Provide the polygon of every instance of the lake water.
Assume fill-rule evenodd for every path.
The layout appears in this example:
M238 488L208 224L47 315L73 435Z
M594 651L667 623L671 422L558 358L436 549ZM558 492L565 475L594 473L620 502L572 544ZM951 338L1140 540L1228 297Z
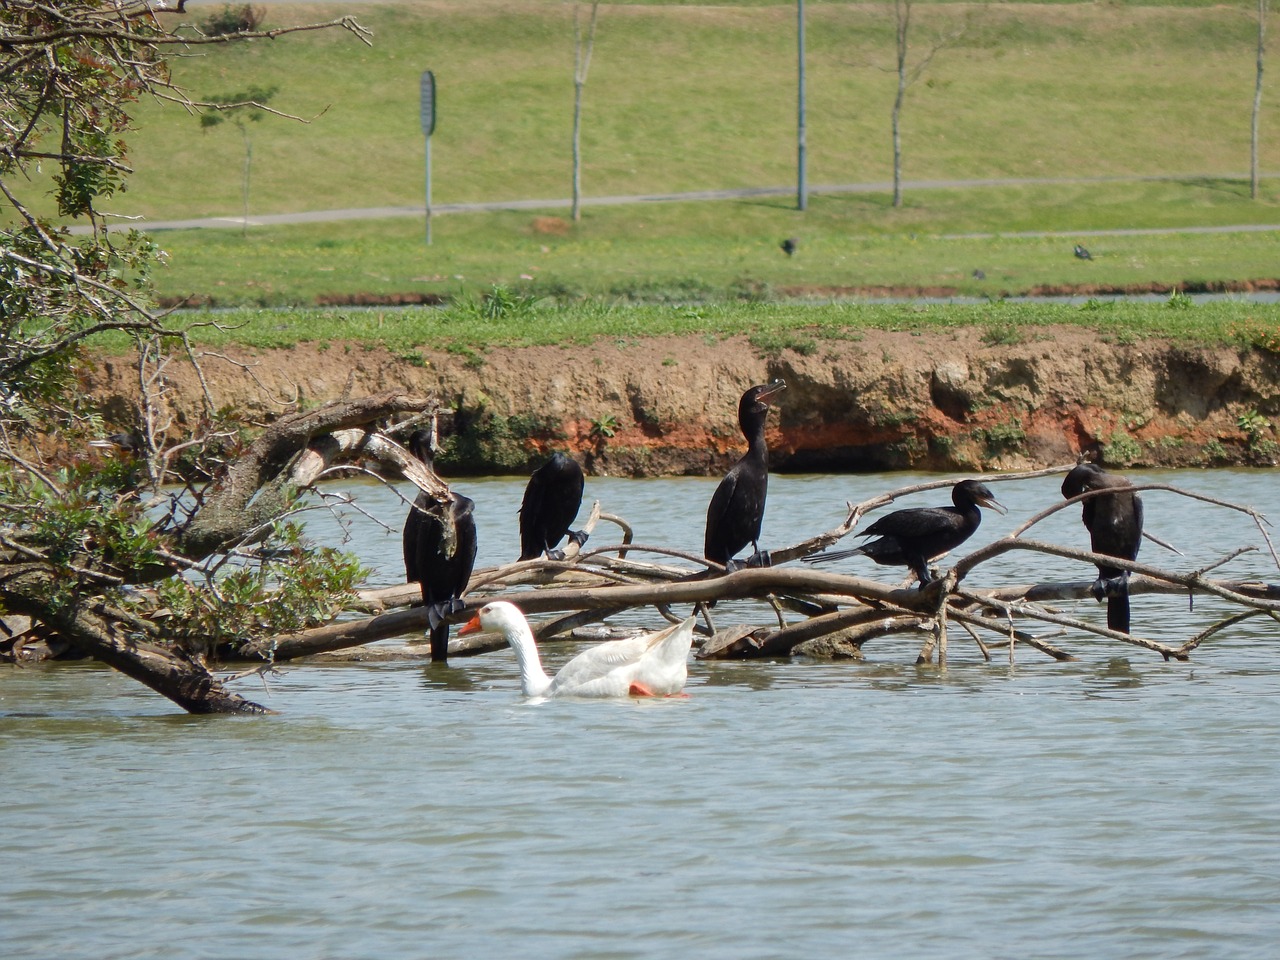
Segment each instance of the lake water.
M192 718L125 678L92 664L0 669L0 956L7 958L553 958L1090 958L1273 958L1280 934L1280 628L1258 622L1209 639L1190 663L1170 663L1135 647L1072 634L1053 638L1081 660L1055 664L1028 648L987 661L953 634L948 668L914 666L918 637L870 641L865 662L691 663L688 700L525 702L509 651L435 667L412 662L290 666L267 687L246 680L236 689L281 711L272 718ZM635 524L638 541L698 550L711 479L588 480L587 496ZM775 548L840 523L846 504L918 479L898 476L774 477L763 542ZM1143 560L1190 571L1257 537L1249 519L1162 493L1146 493L1147 529L1186 552L1182 558L1147 543ZM383 584L400 579L398 530L405 508L379 484L351 486L391 533L358 513L313 518L315 536L337 544L344 528ZM482 565L514 558L520 482L470 479L455 486L478 501ZM1280 490L1274 470L1131 474L1247 504L1280 518ZM1213 600L1139 596L1133 599L1135 630L1176 643L1224 612ZM998 536L1058 498L1059 476L994 486L1010 516L989 515L967 550ZM974 584L1091 577L1091 568L1021 553L978 569ZM1077 507L1039 528L1038 538L1084 547ZM1280 580L1266 552L1234 559L1220 575ZM891 580L894 572L854 559L839 568ZM1090 602L1064 606L1101 623L1102 607ZM910 502L945 503L938 491Z

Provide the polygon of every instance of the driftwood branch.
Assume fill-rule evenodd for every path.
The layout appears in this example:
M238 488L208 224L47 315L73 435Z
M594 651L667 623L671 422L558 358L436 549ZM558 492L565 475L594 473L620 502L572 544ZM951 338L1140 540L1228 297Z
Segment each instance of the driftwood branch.
M224 481L179 539L177 552L196 559L242 541L287 512L300 490L311 483L336 457L364 452L391 456L392 442L364 430L365 426L400 412L416 412L431 408L436 401L391 392L375 396L327 404L314 410L283 417L265 430L228 470ZM419 465L415 468L407 459L399 467L431 494L433 485Z
M592 611L613 613L636 608L766 599L780 595L805 597L820 605L847 603L850 608L816 616L757 638L750 651L735 649L733 656L785 656L804 642L856 627L864 639L881 631L922 630L937 617L943 598L948 618L982 627L1008 638L1005 621L979 617L966 608L980 606L1012 618L1038 620L1150 649L1169 657L1183 660L1190 649L1123 634L1055 613L1042 606L1052 600L1089 599L1092 581L1012 586L989 591L943 590L941 580L923 591L842 574L773 568L740 570L722 577L680 582L548 587L504 591L497 595L516 603L529 615ZM427 625L427 610L419 606L368 617L343 621L273 640L274 660L286 660L421 632ZM1236 597L1265 605L1258 612L1267 612L1280 602L1280 585L1199 579L1198 583L1225 599ZM1182 584L1139 576L1130 581L1130 594L1186 592ZM1073 657L1027 632L1014 631L1014 639L1062 661ZM472 594L451 620L462 623L495 594ZM451 641L450 656L474 652L474 645L458 643Z
M1023 534L1047 517L1089 496L1061 501L1035 515L1011 534L961 557L923 590L850 575L778 566L823 549L855 530L862 516L903 496L954 485L948 478L905 487L849 507L843 523L794 545L771 551L772 566L743 569L727 575L717 565L687 552L629 542L623 543L576 551L564 561L533 560L477 571L455 622L467 620L475 609L494 596L514 601L529 615L552 617L536 626L540 639L558 636L575 627L622 611L651 607L669 618L672 607L708 610L709 605L745 601L772 606L774 625L729 626L702 644L700 658L787 656L806 643L834 636L856 648L872 638L913 631L926 635L917 660L946 663L951 632L959 628L987 659L992 649L1007 648L1011 661L1019 644L1061 661L1075 657L1034 630L1036 625L1051 627L1050 637L1069 631L1145 648L1171 659L1186 659L1204 640L1226 628L1260 615L1280 619L1280 584L1212 578L1208 574L1251 547L1243 547L1198 570L1182 572L1025 538ZM972 584L973 574L985 562L1014 550L1028 550L1092 566L1100 563L1130 571L1129 594L1199 595L1246 608L1196 635L1178 641L1116 632L1053 608L1055 602L1093 599L1094 580L985 586ZM378 611L374 616L343 621L273 641L275 659L288 659L421 631L427 615L418 608L384 613L396 604L417 602L416 585L365 592L361 599ZM1253 510L1163 484L1141 484L1135 490L1165 491L1250 515L1265 536L1266 518ZM499 640L470 639L450 645L453 656L501 647ZM1066 466L986 478L989 482L1040 477L1066 471ZM784 609L800 613L802 619L789 623L780 615ZM589 525L610 516L595 505ZM634 557L647 554L668 560L647 563Z

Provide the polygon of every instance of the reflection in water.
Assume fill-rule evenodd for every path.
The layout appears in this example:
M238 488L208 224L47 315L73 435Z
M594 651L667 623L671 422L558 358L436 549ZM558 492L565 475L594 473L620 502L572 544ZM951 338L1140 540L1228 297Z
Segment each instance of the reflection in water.
M1123 690L1137 689L1143 685L1141 673L1134 669L1129 659L1124 657L1112 657L1097 669L1086 688L1090 695L1115 697Z
M429 690L470 691L481 689L481 684L466 671L453 669L446 663L428 661L420 667L423 688Z

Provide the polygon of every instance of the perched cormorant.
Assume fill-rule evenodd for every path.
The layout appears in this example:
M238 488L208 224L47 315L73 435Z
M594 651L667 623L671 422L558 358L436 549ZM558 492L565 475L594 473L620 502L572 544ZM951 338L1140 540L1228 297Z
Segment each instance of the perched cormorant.
M407 581L420 583L423 601L428 608L431 660L447 661L449 626L442 618L456 611L472 571L477 551L477 538L472 499L451 491L449 503L441 503L423 493L419 494L406 519L403 532L403 548ZM431 468L434 457L434 430L418 430L411 436L408 446L411 452Z
M803 558L808 563L822 563L864 554L879 565L907 565L915 572L922 588L933 579L928 567L928 562L956 548L975 533L981 522L980 506L991 508L1002 514L1006 512L986 486L977 480L963 480L952 488L953 506L899 509L883 516L859 535L879 538L856 548L820 554Z
M767 565L766 556L762 556L758 546L767 493L768 471L765 425L769 401L786 387L784 380L778 379L768 384L754 386L745 391L739 402L739 424L749 449L722 479L709 504L705 532L704 557L722 565L730 572L744 565ZM744 564L732 558L749 543L755 552Z
M1092 260L1092 254L1082 245L1076 244L1073 251L1076 258L1084 260Z
M1091 537L1091 549L1095 553L1136 561L1141 541L1143 525L1143 504L1129 480L1105 472L1098 464L1086 462L1078 465L1067 474L1062 485L1062 495L1069 499L1089 491L1102 490L1115 491L1090 497L1082 501L1082 520ZM1127 633L1130 629L1130 604L1128 592L1128 578L1131 571L1100 564L1092 593L1098 601L1107 598L1107 622L1110 629Z
M579 510L584 490L584 479L581 467L575 460L561 452L557 452L531 475L519 511L519 522L521 549L519 560L537 559L545 553L553 559L563 559L564 552L554 549L566 535L580 546L586 542L587 535L580 531L570 532L569 528Z

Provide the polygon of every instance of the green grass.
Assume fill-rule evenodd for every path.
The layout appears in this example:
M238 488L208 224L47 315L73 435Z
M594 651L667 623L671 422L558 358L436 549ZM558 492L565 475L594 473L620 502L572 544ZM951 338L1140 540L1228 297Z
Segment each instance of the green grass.
M1148 181L907 192L903 209L890 206L888 192L815 195L802 215L788 198L592 208L563 236L536 230L534 212L439 216L431 249L423 246L421 222L408 218L232 231L161 232L172 265L158 276L162 296L209 296L218 304L310 304L325 295L425 293L478 296L493 283L554 296L680 301L866 286L944 287L993 297L1042 285L1256 279L1277 274L1277 234L1102 238L1086 240L1098 259L1084 264L1069 256L1073 231L1280 222L1280 180L1267 180L1258 202L1236 176L1247 170L1255 36L1250 10L1192 2L1150 6L1122 3L1015 4L918 3L912 21L917 50L969 17L965 36L940 52L908 95L903 121L906 179L1171 177ZM393 4L270 5L267 26L320 20L352 12L376 34L372 49L337 30L202 52L174 63L174 81L197 97L254 86L280 88L271 105L311 119L306 125L272 117L254 125L252 214L423 203L422 137L418 127L418 77L429 66L438 76L439 124L433 140L433 199L437 204L567 197L570 186L572 5L555 0L406 0ZM604 3L585 101L583 185L587 197L783 185L795 182L795 4L744 0L722 3ZM807 6L809 184L882 183L891 177L889 114L894 92L891 5L817 2ZM242 142L228 125L207 130L180 109L144 100L129 140L136 173L108 209L156 219L239 215ZM1262 169L1280 170L1280 102L1268 89L1262 119ZM801 238L800 254L788 261L776 246L785 235ZM1066 238L1014 239L1026 231L1060 231ZM998 233L1004 239L953 239L970 233Z
M728 201L593 208L564 236L539 232L540 213L450 214L435 218L432 246L426 247L420 218L257 228L244 237L236 230L173 231L156 234L171 263L157 278L162 295L210 297L218 305L315 304L320 297L344 294L478 296L494 284L564 300L586 297L679 302L730 297L829 296L853 287L944 287L966 295L1002 296L1042 285L1133 284L1275 277L1280 271L1280 232L1079 237L1071 231L1136 223L1160 228L1192 215L1202 224L1245 223L1263 219L1265 210L1240 198L1238 187L1220 184L1157 183L1032 190L921 191L899 212L887 207L887 197L867 195L817 196L803 215L779 201ZM1001 229L1062 231L1064 235L1039 238L958 236ZM1093 262L1078 261L1070 252L1078 237L1095 255ZM790 259L777 246L784 236L797 236L801 249ZM1097 207L1058 201L1086 191Z
M286 348L307 343L343 344L337 349L357 350L378 345L400 356L413 357L430 348L462 353L480 362L488 349L498 346L569 345L605 340L630 340L640 331L653 336L749 337L760 353L770 355L790 350L808 355L820 349L821 341L857 339L863 330L936 331L972 326L988 329L990 344L1045 339L1053 325L1071 325L1097 330L1102 343L1157 337L1197 343L1223 343L1280 353L1280 306L1221 300L1188 306L1168 302L1094 301L1075 306L1062 303L995 301L975 305L823 303L724 303L677 307L608 304L595 301L566 306L546 303L504 316L488 317L468 303L446 309L362 310L273 309L229 311L217 314L218 326L200 326L192 331L192 340L207 347L240 344L256 349Z
M336 30L205 52L174 63L174 80L196 97L255 86L279 88L272 105L312 120L306 125L272 118L254 125L253 213L414 203L422 199L422 137L418 127L418 77L428 67L437 75L440 120L433 141L434 200L439 203L563 197L569 195L573 6L556 0L406 0L395 4L270 6L267 25L311 21L352 12L376 34L372 49ZM905 176L912 179L1193 173L1228 174L1247 170L1255 36L1249 15L1239 7L922 3L915 6L913 34L921 51L935 35L971 16L971 28L958 43L939 52L921 81L910 90L904 114ZM584 103L584 191L595 196L788 184L795 179L795 4L604 4ZM891 175L889 113L894 94L892 12L889 4L811 3L807 15L809 179L812 184L884 181ZM227 125L207 130L180 109L143 101L130 142L135 175L112 209L157 218L224 215L240 211L241 137ZM1265 96L1262 131L1280 129L1279 98ZM1280 138L1264 137L1263 169L1280 169Z

